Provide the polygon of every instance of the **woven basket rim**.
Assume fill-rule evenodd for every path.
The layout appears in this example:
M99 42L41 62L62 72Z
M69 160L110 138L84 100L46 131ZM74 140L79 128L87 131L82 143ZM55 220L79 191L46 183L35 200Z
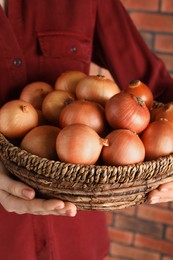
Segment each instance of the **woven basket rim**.
M2 140L11 148L15 149L13 150L19 153L23 153L27 156L32 157L34 157L41 161L53 162L57 162L63 165L65 164L65 165L81 167L87 168L96 167L97 169L97 167L101 168L100 167L104 169L105 167L110 168L120 168L125 169L130 166L137 166L137 165L141 166L149 164L153 162L156 163L162 161L166 159L166 160L173 157L173 153L170 154L165 156L162 156L154 160L146 161L141 162L127 165L118 165L120 166L113 165L97 164L93 164L89 165L81 164L68 163L57 160L50 160L44 157L41 157L37 155L31 153L23 149L22 149L18 146L17 146L11 142L0 132L0 145L2 141Z
M161 164L167 161L173 162L173 153L169 154L170 155L160 157L155 160L148 161L144 161L142 162L129 165L121 165L117 166L113 165L114 166L108 165L97 164L89 165L79 164L67 163L57 160L50 160L46 158L35 155L24 150L10 142L0 131L0 149L2 145L2 143L5 143L7 148L5 149L8 150L9 148L16 153L20 155L21 154L29 158L35 159L34 158L40 162L43 162L49 164L53 164L58 163L59 167L64 166L64 165L70 168L72 167L81 168L84 170L92 169L93 168L97 170L98 169L100 169L104 171L104 169L119 169L122 171L127 170L127 168L135 168L135 169L140 167L143 168L147 168L153 164ZM18 163L16 162L18 161L14 161L12 158L12 162ZM1 149L0 151L0 155L2 156L1 153Z

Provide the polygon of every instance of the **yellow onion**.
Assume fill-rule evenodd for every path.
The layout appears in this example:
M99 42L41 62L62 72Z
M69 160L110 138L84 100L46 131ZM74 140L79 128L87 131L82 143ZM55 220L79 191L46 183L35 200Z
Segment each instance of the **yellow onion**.
M145 151L144 146L141 140L138 135L134 132L126 129L117 129L119 130L114 130L107 135L105 139L108 139L109 145L108 147L103 147L101 157L105 165L113 165L117 166L122 165L129 165L141 162L144 160L145 156Z
M60 130L58 127L47 125L43 125L34 128L25 135L20 145L21 149L23 149L35 155L46 158L52 160L54 160L58 158L57 156L56 149L56 139L58 135Z
M22 100L16 99L18 100L13 100L6 103L1 107L0 112L0 132L2 132L7 138L11 139L15 139L23 137L25 134L33 128L37 126L38 122L38 114L35 108L29 103Z
M80 80L76 87L76 93L77 99L83 99L96 102L102 105L103 106L105 106L106 101L111 98L115 94L120 92L120 90L118 86L115 82L110 79L107 78L103 75L90 75Z
M106 139L102 139L96 132L96 131L89 127L89 126L81 124L73 124L75 125L70 125L65 127L62 129L57 137L56 144L56 149L58 156L59 159L64 162L68 163L81 164L88 165L95 164L97 161L100 155L102 149L104 145L108 145L108 143Z

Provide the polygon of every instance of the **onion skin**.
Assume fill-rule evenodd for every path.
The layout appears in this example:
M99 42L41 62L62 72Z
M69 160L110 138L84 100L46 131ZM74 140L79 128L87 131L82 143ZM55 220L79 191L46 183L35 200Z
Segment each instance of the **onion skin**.
M10 139L16 139L21 138L30 130L38 125L38 114L36 110L30 103L17 99L18 100L13 100L6 103L1 107L0 112L0 132L5 136Z
M165 103L163 107L159 107L161 108L157 110L155 115L154 120L158 120L162 118L164 118L168 120L171 124L173 127L173 102L170 102L166 104Z
M173 153L173 128L169 122L165 119L161 119L157 121L155 121L150 123L146 129L143 132L140 137L144 145L146 153L145 158L145 160L153 160L157 159L162 156L166 156L172 153Z
M75 99L74 95L66 91L60 90L55 90L51 92L45 97L45 98L42 105L42 112L46 120L50 123L56 126L58 126L59 122L59 116L63 108L69 103L73 102Z
M151 122L155 121L156 115L160 112L158 111L162 111L161 110L164 106L164 104L160 104L162 105L157 107L152 107L150 110L150 122Z
M60 131L61 130L57 127L48 125L43 125L35 128L28 132L23 139L20 145L20 148L25 150L35 155L52 160L56 160L58 157L57 158L56 147L56 139Z
M107 100L111 98L114 95L120 92L120 90L116 83L111 80L107 78L103 75L89 75L81 80L77 85L76 88L76 95L77 99L82 99L86 100L93 101L102 105L103 106L105 106Z
M35 108L41 110L42 106L42 103L46 95L52 91L53 91L53 87L49 84L45 82L39 81L35 82L33 82L25 86L21 92L19 98L24 101L31 103L34 107Z
M114 166L112 165L118 166L129 165L139 163L144 161L145 155L145 151L144 146L141 140L137 134L129 130L125 129L117 129L119 130L114 130L107 135L105 139L108 139L109 145L108 147L103 147L101 155L102 161L103 159L104 164Z
M80 71L67 71L63 73L56 79L55 86L54 85L55 90L62 90L67 91L73 94L74 96L76 93L76 86L80 80L87 76L84 72Z
M106 132L107 126L107 122L105 117L104 108L100 105L94 102L92 102L81 100L77 100L73 102L64 107L60 114L59 119L59 125L62 129L63 128L68 125L75 124L84 124L89 126L95 130L98 134L102 135Z
M153 93L152 92L150 88L145 84L139 80L132 80L128 86L125 90L125 92L130 93L141 98L145 103L149 110L150 109L151 109L153 105L154 99Z
M108 100L106 104L105 109L106 118L110 126L114 129L128 129L133 131L137 133L141 132L146 128L150 121L150 114L149 110L145 104L140 98L133 95L133 94L122 92L120 92Z
M80 124L75 124L73 125L67 126L61 130L57 138L56 143L56 149L58 156L59 159L64 162L69 163L76 164L91 165L96 163L100 155L102 148L104 145L108 145L108 143L106 139L102 139L93 129L88 126Z

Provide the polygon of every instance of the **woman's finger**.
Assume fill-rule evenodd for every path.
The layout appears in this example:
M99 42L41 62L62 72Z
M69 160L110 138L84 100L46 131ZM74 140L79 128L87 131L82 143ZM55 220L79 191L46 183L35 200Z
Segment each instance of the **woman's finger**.
M26 199L32 199L35 197L35 193L34 189L33 189L29 186L19 181L13 180L13 179L9 177L9 173L6 169L2 163L1 161L0 164L0 190L2 190L8 192L8 193L21 198Z
M148 202L151 204L153 204L165 202L173 201L173 182L168 182L170 183L166 183L161 185L156 189L151 192L150 193L148 197Z
M0 202L5 209L9 212L14 212L20 214L31 213L29 214L46 215L50 214L57 215L61 215L74 216L76 213L76 206L73 204L68 202L64 202L60 200L55 199L47 200L43 199L23 200L23 199L10 194L7 192L1 190L0 193Z

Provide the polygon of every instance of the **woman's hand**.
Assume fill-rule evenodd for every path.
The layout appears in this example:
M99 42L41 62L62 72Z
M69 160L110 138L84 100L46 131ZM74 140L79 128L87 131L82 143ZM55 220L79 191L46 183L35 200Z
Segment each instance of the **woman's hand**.
M173 201L173 182L168 182L170 183L166 183L161 185L156 189L151 192L150 193L148 197L148 201L151 205L152 204L160 203Z
M0 204L9 212L14 212L20 214L28 213L38 215L50 215L48 214L56 215L71 216L75 216L76 214L76 210L77 210L75 205L69 202L64 202L60 200L56 199L44 200L46 199L39 199L35 198L35 192L32 188L25 184L19 181L14 180L10 178L8 172L3 165L1 161L0 164Z

